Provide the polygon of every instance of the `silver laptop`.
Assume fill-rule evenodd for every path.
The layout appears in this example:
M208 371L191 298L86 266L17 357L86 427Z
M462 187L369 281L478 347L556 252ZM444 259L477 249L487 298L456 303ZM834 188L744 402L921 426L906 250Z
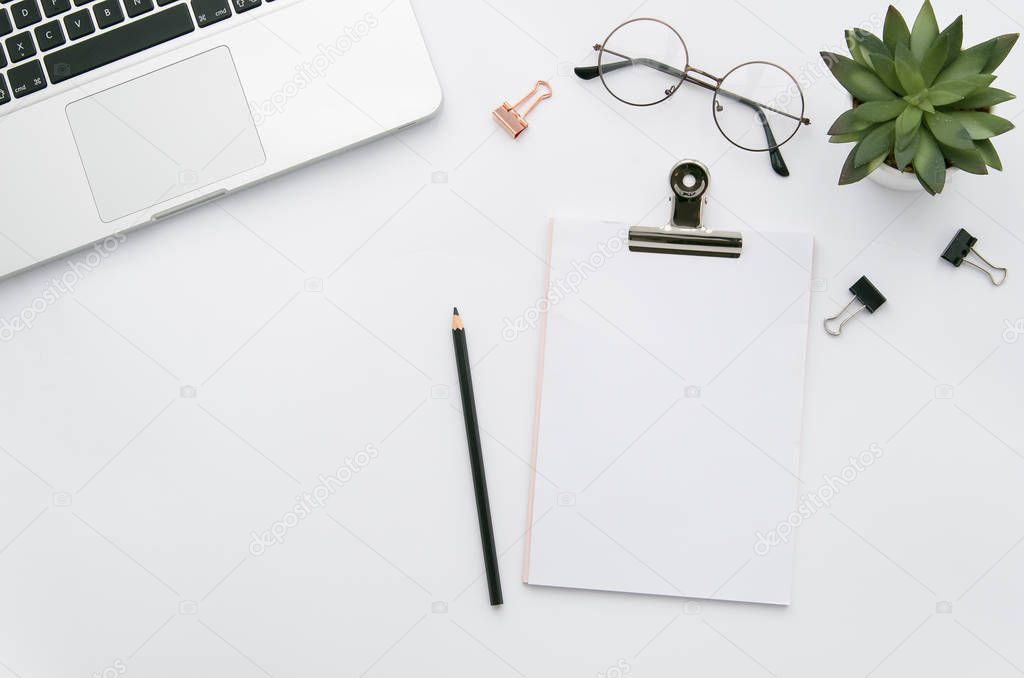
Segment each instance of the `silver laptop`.
M438 110L443 96L409 0L0 0L0 278L211 200L427 118Z

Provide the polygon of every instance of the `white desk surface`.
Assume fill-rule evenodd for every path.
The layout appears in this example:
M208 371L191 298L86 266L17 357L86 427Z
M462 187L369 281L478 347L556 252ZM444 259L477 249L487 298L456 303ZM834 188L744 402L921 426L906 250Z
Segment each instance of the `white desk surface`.
M841 50L844 26L879 23L881 16L847 3L686 3L650 0L634 11L673 22L688 39L693 64L719 73L747 59L770 59L811 75L806 97L813 124L784 149L794 176L776 179L764 158L731 148L715 129L704 92L686 92L651 110L620 107L594 82L577 81L570 67L594 59L589 47L632 12L636 3L468 1L416 4L447 97L443 112L431 122L128 237L69 293L47 296L49 281L70 269L64 260L0 284L0 318L39 305L34 326L0 345L0 662L0 678L88 675L182 676L629 675L830 676L1013 676L1024 672L1024 424L1024 331L1006 331L1024 321L1024 133L1018 129L997 141L1008 172L984 178L960 174L940 198L891 192L869 182L841 189L834 184L847 148L826 144L825 131L846 103L841 89L819 70L819 49ZM668 168L684 156L710 163L714 185L708 223L767 231L798 229L814 233L816 248L801 475L807 493L819 495L855 454L877 444L880 458L799 523L793 604L787 608L525 587L520 582L538 342L536 329L509 340L504 325L532 308L543 293L541 251L550 214L658 223L666 217ZM488 608L449 330L453 303L467 321L506 601L501 609ZM369 446L376 451L318 508L286 530L283 542L250 553L251 536L286 518L296 500ZM968 44L1023 28L1024 10L1011 0L938 1L940 22L966 4ZM840 340L824 335L818 322L848 300L847 287L865 273L890 297L886 307L851 324ZM1008 283L995 290L978 272L941 263L937 255L960 225L978 235L982 253L1011 269ZM492 108L525 92L538 77L551 79L556 96L533 112L531 129L514 143L489 118ZM1024 92L1024 49L1019 45L1001 70L1001 87ZM1012 119L1024 110L1017 100L1001 110ZM629 534L609 535L629 550Z

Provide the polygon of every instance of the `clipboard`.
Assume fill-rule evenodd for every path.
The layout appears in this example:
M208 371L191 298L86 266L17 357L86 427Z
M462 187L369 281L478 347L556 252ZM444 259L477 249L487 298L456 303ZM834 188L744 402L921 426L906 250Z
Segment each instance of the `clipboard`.
M657 228L661 240L637 239L652 232L623 224L595 221L552 221L549 229L547 310L543 317L523 581L536 585L781 604L791 601L793 537L779 529L796 512L813 241L808 233L723 233L692 225L684 235Z

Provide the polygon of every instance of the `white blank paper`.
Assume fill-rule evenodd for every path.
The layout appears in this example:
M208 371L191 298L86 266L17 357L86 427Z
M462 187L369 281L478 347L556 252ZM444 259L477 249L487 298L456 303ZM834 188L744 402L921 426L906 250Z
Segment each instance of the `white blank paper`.
M746 233L742 257L731 259L629 252L624 224L568 221L551 224L548 308L544 321L534 452L535 476L532 483L524 578L529 584L781 604L791 601L793 535L779 525L791 520L796 508L813 240L809 234Z

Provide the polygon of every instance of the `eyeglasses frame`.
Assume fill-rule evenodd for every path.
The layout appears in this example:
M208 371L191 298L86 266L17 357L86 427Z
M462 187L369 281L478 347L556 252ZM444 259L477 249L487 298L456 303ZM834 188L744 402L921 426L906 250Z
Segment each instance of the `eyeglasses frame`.
M789 176L789 171L779 149L796 135L801 125L810 125L811 121L806 116L806 101L798 82L788 70L772 62L757 60L741 63L720 77L690 65L689 52L686 42L675 28L663 20L650 17L636 17L615 27L608 35L603 43L595 44L592 49L598 52L598 65L593 67L578 67L574 69L577 76L589 80L599 76L606 90L617 100L628 105L639 107L653 106L671 98L683 82L688 82L713 92L712 116L719 131L726 140L740 149L752 152L768 152L774 170L781 176ZM778 68L792 80L800 96L801 108L799 116L756 102L721 88L722 83L738 69L757 63ZM645 57L634 58L603 47L617 31L628 25L640 21L651 21L662 25L674 34L683 48L686 64L682 71L662 62ZM617 95L605 79L605 73L631 65L644 65L677 78L678 82L667 88L663 98L647 103L632 102ZM765 133L769 148L750 148L736 142L723 129L717 115L718 95L737 101L754 109ZM780 142L776 140L764 110L797 120L798 124L787 138ZM605 53L619 57L622 61L605 64L603 58ZM703 76L707 81L693 77L691 73Z

